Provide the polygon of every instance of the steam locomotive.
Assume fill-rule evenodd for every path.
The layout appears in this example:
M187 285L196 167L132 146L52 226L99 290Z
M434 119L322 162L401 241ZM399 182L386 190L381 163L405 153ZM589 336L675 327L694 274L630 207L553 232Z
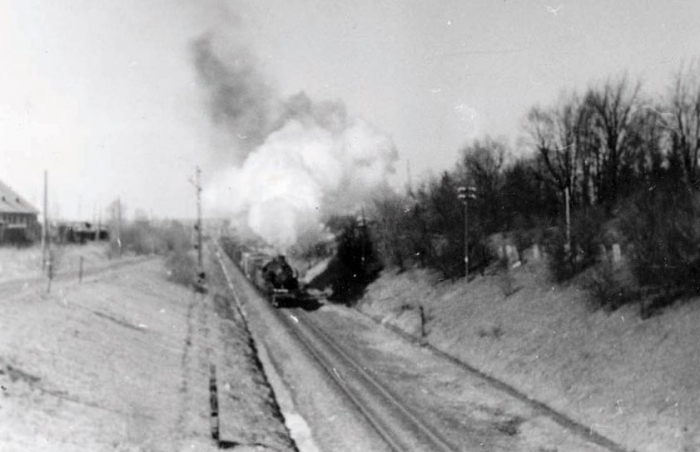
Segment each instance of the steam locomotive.
M299 282L298 273L287 261L284 255L271 256L265 253L258 252L237 246L229 240L222 240L222 246L224 250L245 275L268 299L274 307L297 304L305 299L306 295Z
M297 271L290 266L283 255L278 255L266 263L261 270L263 283L261 288L267 295L274 307L279 306L282 302L298 299L301 295Z

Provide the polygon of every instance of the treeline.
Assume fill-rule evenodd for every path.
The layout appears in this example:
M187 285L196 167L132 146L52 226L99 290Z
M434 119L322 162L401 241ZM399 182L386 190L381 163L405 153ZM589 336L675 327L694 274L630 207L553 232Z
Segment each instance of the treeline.
M655 98L642 92L640 84L624 76L590 86L585 92L568 92L552 105L532 107L524 119L517 158L504 141L486 137L465 147L455 167L400 195L390 195L374 201L372 240L384 265L401 269L417 266L436 269L451 279L464 275L465 223L463 202L458 195L459 187L467 187L469 270L481 271L495 260L492 242L495 233L506 237L522 251L536 242L546 249L553 277L560 282L602 262L601 250L613 243L621 243L637 284L626 282L611 269L597 269L609 292L600 303L612 307L639 297L638 288L666 299L700 292L700 205L698 194L700 187L700 64L695 62L677 71L667 92ZM570 233L565 224L567 200L570 207Z

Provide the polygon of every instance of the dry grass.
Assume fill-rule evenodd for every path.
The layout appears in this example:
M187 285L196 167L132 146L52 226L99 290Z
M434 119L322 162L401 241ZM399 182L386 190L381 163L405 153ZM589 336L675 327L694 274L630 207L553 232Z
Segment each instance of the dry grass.
M209 386L210 364L217 361L217 370L223 375L226 366L219 362L216 350L226 350L225 358L233 363L227 372L230 382L222 381L221 395L244 401L238 413L231 413L243 433L234 439L244 444L254 434L256 442L270 445L271 450L288 450L280 445L284 426L270 421L269 388L262 383L254 367L246 364L251 360L247 332L235 322L221 320L215 311L212 299L167 281L165 268L160 260L149 261L91 276L80 285L75 281L57 281L49 295L42 287L30 285L18 293L0 293L0 387L0 450L5 451L108 451L112 452L195 451L218 451L211 437Z
M512 272L519 290L507 298L499 287L498 276L479 278L468 284L437 281L435 276L424 271L412 271L397 275L388 273L371 285L359 308L374 316L393 323L410 332L415 332L415 324L406 321L405 305L422 305L430 314L427 340L438 347L588 425L600 433L633 449L650 452L700 450L700 378L700 357L697 340L700 335L700 303L686 303L650 319L642 320L637 309L626 306L612 314L591 310L582 290L573 285L563 287L551 285L543 264L529 264Z
M16 279L22 279L38 277L42 274L41 267L42 253L40 245L36 245L26 248L0 247L0 282ZM80 257L83 256L83 264L85 269L104 265L108 260L106 245L99 243L91 243L84 245L55 245L51 248L56 274L71 272L77 272L80 264Z

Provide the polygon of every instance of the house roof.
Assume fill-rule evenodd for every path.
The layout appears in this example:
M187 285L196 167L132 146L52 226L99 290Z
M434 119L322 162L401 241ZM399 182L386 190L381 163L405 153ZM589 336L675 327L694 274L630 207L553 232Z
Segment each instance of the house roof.
M1 181L0 182L0 213L9 213L32 214L38 214L38 210L35 208L22 197Z

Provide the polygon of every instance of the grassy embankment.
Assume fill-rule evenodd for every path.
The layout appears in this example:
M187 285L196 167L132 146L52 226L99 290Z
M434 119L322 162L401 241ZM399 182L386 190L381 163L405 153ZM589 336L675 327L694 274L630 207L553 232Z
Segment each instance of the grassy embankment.
M241 318L229 309L226 288L215 268L209 267L212 286L208 294L199 294L188 288L168 281L168 272L161 259L149 259L91 274L80 284L73 278L57 280L48 294L42 281L28 282L19 292L12 285L0 286L0 370L0 448L4 451L111 451L120 452L188 450L218 450L212 436L210 393L211 366L215 364L221 413L222 438L243 448L267 447L276 450L294 450L276 410ZM13 250L7 254L30 263L34 261L34 250ZM103 266L109 262L107 255L89 247L76 247L83 253L93 252ZM9 267L13 261L1 261Z
M411 270L400 274L389 271L369 286L357 308L379 320L392 324L415 336L425 335L424 340L436 347L511 385L531 397L549 405L629 448L640 451L700 451L700 354L697 347L700 334L700 302L676 304L655 317L643 320L637 305L626 306L612 313L592 309L587 293L573 282L563 285L552 284L544 262L531 262L511 272L514 294L505 296L503 275L479 277L467 284L462 280L441 282L435 274L424 270ZM424 323L421 327L420 306L423 310Z

